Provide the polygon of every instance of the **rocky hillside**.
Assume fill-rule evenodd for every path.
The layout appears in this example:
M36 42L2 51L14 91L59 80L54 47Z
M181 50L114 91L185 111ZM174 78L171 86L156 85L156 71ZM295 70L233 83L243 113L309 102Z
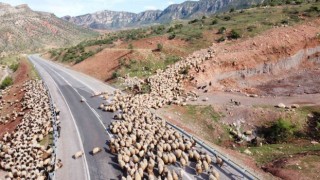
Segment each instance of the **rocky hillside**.
M96 34L90 30L79 27L58 18L53 14L43 12L39 12L33 11L26 5L21 5L14 7L8 4L0 3L0 52L1 57L11 53L32 52L36 51L40 49L51 47L64 46L73 44L78 43L86 38L92 37Z
M98 12L74 17L67 16L63 17L63 19L81 26L88 27L95 29L115 29L127 27L132 27L155 23L164 23L179 19L185 19L199 16L200 15L208 15L229 10L232 7L236 8L240 8L249 7L254 4L263 2L265 0L201 0L199 1L187 1L183 3L179 4L175 4L171 5L161 12L160 10L154 11L146 11L138 14L127 12L103 11Z

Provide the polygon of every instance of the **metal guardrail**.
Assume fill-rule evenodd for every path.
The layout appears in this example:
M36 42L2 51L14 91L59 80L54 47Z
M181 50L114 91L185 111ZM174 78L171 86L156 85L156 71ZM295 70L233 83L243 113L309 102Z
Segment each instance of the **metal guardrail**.
M56 162L57 146L58 134L57 129L58 131L57 124L57 116L55 110L52 96L46 83L43 79L42 75L41 74L38 70L34 64L34 67L40 77L45 88L47 92L48 98L49 96L49 101L51 113L52 115L51 119L53 127L53 143L52 147L53 149L52 158L53 156L52 160L51 164L52 164L54 168L53 169L54 171L51 173L49 173L49 179L51 180L55 179L55 167Z
M184 135L191 139L191 138L195 140L197 144L212 154L217 156L221 158L224 162L225 163L232 167L246 178L252 180L257 180L261 179L259 178L251 172L245 168L244 168L237 163L233 161L226 156L221 153L217 150L213 148L208 145L203 141L198 138L191 135L184 130L177 126L170 123L171 122L166 121L166 123L177 130ZM165 118L160 116L155 113L157 117L163 119L167 119Z

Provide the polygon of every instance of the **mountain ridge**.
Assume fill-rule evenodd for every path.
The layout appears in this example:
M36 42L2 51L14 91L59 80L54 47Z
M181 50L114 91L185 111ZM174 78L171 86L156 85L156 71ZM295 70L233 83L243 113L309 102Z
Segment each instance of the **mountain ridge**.
M35 52L41 49L51 47L57 47L71 45L78 43L86 38L94 37L96 33L91 30L83 28L67 22L57 17L52 13L38 11L34 11L26 4L15 6L11 6L10 4L0 3L0 47L1 57L11 54L25 52Z
M149 10L138 13L135 13L123 11L109 11L111 10L98 11L94 13L90 13L73 17L67 16L62 17L62 19L75 24L81 26L94 29L118 29L130 27L138 27L143 25L147 25L167 23L175 20L179 20L183 19L194 18L203 15L210 15L219 12L227 11L232 7L236 8L249 7L253 4L261 3L265 0L200 0L198 1L186 1L180 4L175 4L169 5L166 9L162 10Z

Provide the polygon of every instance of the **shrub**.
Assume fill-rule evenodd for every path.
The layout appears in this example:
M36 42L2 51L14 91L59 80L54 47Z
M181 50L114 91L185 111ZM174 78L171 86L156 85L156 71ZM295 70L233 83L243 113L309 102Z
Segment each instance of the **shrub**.
M195 19L190 21L189 20L188 24L192 24L198 22L199 20L200 19Z
M285 19L281 21L281 24L289 24L289 21Z
M214 25L218 23L218 21L219 20L215 19L211 22L211 25Z
M167 32L168 33L170 33L174 31L174 28L172 27L170 27Z
M251 32L258 27L255 26L253 25L250 26L248 26L247 29L250 33Z
M202 19L206 19L207 17L206 16L202 16Z
M279 143L288 141L294 135L295 127L290 121L280 118L269 127L264 130L264 136L266 140L270 143Z
M13 72L17 71L18 67L19 67L19 63L13 63L15 64L11 64L9 67Z
M9 86L13 84L13 79L9 76L7 76L2 82L0 86L0 89L4 89Z
M132 49L134 48L131 42L128 46L129 51L130 50L134 50Z
M240 38L240 35L236 30L232 29L229 36L231 39L236 39Z
M226 16L223 18L226 22L227 21L231 20L231 17L230 16Z
M220 37L220 38L216 40L218 43L225 41L225 37L223 36Z
M175 38L176 36L174 33L172 35L171 33L168 37L169 40L171 40Z
M112 74L112 79L116 79L116 78L120 77L120 75L118 71L114 71Z
M226 29L225 27L220 27L218 30L218 34L225 34L223 33L227 30Z
M183 26L183 24L176 24L175 27L175 29L181 29Z
M231 13L235 11L235 8L233 7L228 11Z
M159 43L157 45L157 49L158 51L162 51L163 49L163 45Z

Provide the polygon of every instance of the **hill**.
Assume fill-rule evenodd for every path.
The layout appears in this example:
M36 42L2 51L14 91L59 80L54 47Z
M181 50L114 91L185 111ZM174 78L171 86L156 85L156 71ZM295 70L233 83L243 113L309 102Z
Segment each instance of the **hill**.
M210 15L219 12L224 12L229 10L233 8L237 9L250 7L253 5L258 4L264 2L264 0L202 0L198 1L187 1L183 3L179 4L175 4L171 5L162 11L158 10L152 11L147 11L139 13L124 12L108 11L108 10L97 12L90 14L82 15L74 17L66 16L62 18L65 20L81 26L88 27L94 29L116 29L130 27L138 27L144 25L167 23L176 20L187 19L196 17L204 15Z
M0 47L1 57L14 53L29 52L33 52L44 48L53 47L58 47L76 44L85 39L94 37L96 33L90 30L78 27L61 19L50 13L33 11L26 5L21 5L14 7L4 3L0 3Z

